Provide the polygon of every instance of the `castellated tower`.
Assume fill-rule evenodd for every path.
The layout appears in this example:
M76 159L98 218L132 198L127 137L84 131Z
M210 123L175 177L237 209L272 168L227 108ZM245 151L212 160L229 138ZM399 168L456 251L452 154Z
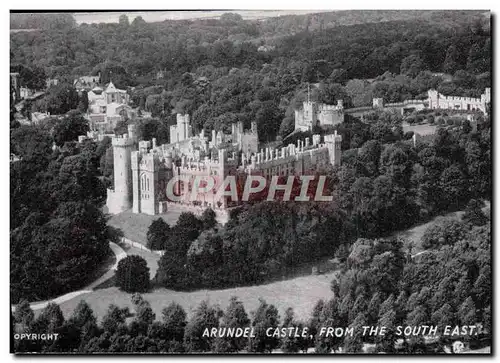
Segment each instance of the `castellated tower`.
M340 166L341 162L341 148L342 136L338 134L336 129L334 134L326 135L324 136L324 140L329 152L329 160L331 165L336 166Z
M129 133L125 134L121 137L114 137L112 141L114 164L114 189L108 189L107 194L107 206L110 214L116 214L132 208L132 179L131 158L131 154L134 149L136 144L135 125L129 125L128 129Z
M428 91L428 107L431 109L435 109L440 108L439 105L439 94L437 90L431 89L429 90Z
M159 157L153 150L149 152L134 151L132 154L133 192L133 212L154 215L159 213L158 198L158 191L160 162Z

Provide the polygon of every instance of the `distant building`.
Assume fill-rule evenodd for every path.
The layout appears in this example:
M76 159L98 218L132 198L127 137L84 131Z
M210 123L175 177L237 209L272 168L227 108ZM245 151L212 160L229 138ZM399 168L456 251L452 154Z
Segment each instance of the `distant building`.
M26 87L20 87L20 98L23 99L27 99L33 96L34 95L36 91L28 88Z
M50 113L46 112L47 113L39 112L35 112L31 113L31 123L34 124L38 124L40 123L47 118L50 117Z
M330 105L309 101L303 101L303 107L299 110L295 110L295 130L307 131L311 131L314 126L325 126L329 125L332 126L344 122L344 115L343 100L338 100L336 105Z
M185 115L177 114L177 121L176 125L170 126L170 143L172 144L177 143L183 141L192 137L192 128L190 124L190 118L188 114Z
M431 109L446 109L455 110L476 111L480 111L487 115L487 106L491 101L491 88L486 88L484 93L482 94L480 98L465 97L451 96L445 96L441 94L436 90L432 89L428 91L428 107Z
M11 91L13 95L15 101L18 101L20 98L20 77L19 73L16 72L12 73L11 71L10 76Z
M158 80L165 78L165 76L166 72L164 70L160 70L156 72L156 74L155 78Z
M48 78L47 80L46 78L46 88L50 88L52 86L57 86L59 82L59 80L57 79L52 79Z
M99 86L101 81L100 78L100 72L99 75L95 76L83 76L78 78L73 81L73 85L76 90L80 93L85 90L86 91L88 91L94 88Z
M125 90L117 89L111 81L104 91L101 87L95 87L87 93L89 104L87 116L92 131L99 131L103 133L110 132L114 129L118 121L126 119L134 119L136 116L136 112L128 104L129 100L129 96Z
M269 52L274 50L275 48L275 46L269 45L262 45L258 47L257 51L260 52Z

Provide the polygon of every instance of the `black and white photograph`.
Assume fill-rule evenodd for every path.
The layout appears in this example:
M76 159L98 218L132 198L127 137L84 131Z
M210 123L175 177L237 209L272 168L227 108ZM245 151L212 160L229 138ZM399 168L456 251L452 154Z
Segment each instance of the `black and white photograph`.
M278 10L17 10L11 5L8 48L10 73L9 180L9 268L10 356L27 355L358 355L437 356L457 354L489 355L493 353L493 281L492 268L493 152L492 141L493 93L493 16L489 9L468 10Z

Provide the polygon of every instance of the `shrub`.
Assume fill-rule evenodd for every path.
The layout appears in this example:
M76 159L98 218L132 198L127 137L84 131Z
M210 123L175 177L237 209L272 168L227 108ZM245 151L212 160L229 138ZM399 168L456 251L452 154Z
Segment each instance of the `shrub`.
M148 229L147 236L147 247L152 250L165 250L165 243L170 234L170 227L162 218L158 218L152 222Z
M118 267L116 273L116 285L122 290L128 292L144 292L149 289L150 277L150 272L146 262L142 257L135 255L131 255L123 259L118 263Z

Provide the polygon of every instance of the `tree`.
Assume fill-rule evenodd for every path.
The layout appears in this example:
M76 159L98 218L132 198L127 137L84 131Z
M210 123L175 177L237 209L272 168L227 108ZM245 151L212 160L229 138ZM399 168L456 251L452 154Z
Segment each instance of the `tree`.
M126 292L143 292L148 291L150 282L149 268L146 261L141 257L137 255L130 255L119 261L116 273L116 285Z
M25 299L23 299L16 305L16 309L14 315L14 321L17 323L21 324L26 327L30 326L34 319L34 313L30 306L29 302Z
M88 324L96 324L96 318L93 312L88 303L81 299L77 306L74 310L68 322L81 329Z
M110 304L107 311L102 320L101 324L104 330L111 333L111 334L115 333L120 325L125 323L126 318L129 314L128 308L122 309L117 306L113 304Z
M185 347L188 352L203 352L210 351L212 348L213 338L209 337L203 335L207 328L209 333L212 328L219 328L218 311L216 308L209 306L206 301L202 301L195 311L192 317L185 328L184 343Z
M162 218L158 218L152 222L148 229L147 236L147 247L152 250L161 250L165 249L165 245L166 241L169 237L170 233L170 226Z
M76 141L78 138L78 136L85 135L86 136L89 129L88 122L83 117L83 116L76 111L72 111L67 113L64 117L56 121L52 131L53 137L57 145L62 146L65 142Z
M201 218L201 220L203 224L203 228L204 230L208 230L214 228L217 224L216 215L215 211L211 208L208 208L203 211Z
M162 321L166 330L167 340L172 341L182 342L184 338L184 331L187 323L186 318L186 314L183 308L178 304L173 302L162 310Z
M366 320L364 313L359 313L355 319L349 326L353 331L353 335L347 335L344 340L344 352L349 353L358 353L362 351L363 343L363 326L367 325Z
M63 314L58 304L53 303L49 303L42 311L37 320L43 321L46 326L47 332L54 332L58 330L65 322Z
M476 325L477 321L476 316L476 308L474 303L471 297L469 296L459 307L458 309L457 316L459 320L461 325Z
M462 220L467 223L469 223L475 226L480 226L485 225L488 221L487 216L483 213L482 208L482 204L479 200L471 199L468 203L463 216L462 215Z
M182 212L179 217L174 228L176 234L177 232L180 238L185 241L194 241L199 235L202 229L202 223L193 213L189 212Z
M274 305L268 305L264 299L259 298L260 305L255 312L252 323L252 327L254 327L255 337L250 339L249 344L249 350L253 352L258 352L262 353L266 352L270 353L274 349L278 347L280 342L278 337L268 336L267 337L266 330L270 328L277 328L279 325L279 316L278 311Z
M424 63L422 59L418 55L414 54L412 54L402 60L400 71L401 71L401 74L410 76L411 77L415 77L418 73L424 69Z
M460 53L456 45L455 44L451 44L448 48L447 50L446 57L443 64L443 70L448 73L453 74L458 70L463 63L460 58Z
M304 338L303 336L297 337L288 335L282 338L281 347L285 353L295 353L299 351L307 350L309 343L309 337ZM294 312L292 308L288 308L285 312L285 316L283 320L282 328L292 328L299 329L296 331L302 332L304 328L304 324L301 322L296 320Z
M244 329L250 325L250 320L244 308L243 303L233 296L231 297L230 302L222 318L220 326L222 328L233 329L240 328ZM215 351L234 352L238 352L244 349L247 343L247 338L243 337L218 337L215 342L218 349Z
M75 89L71 84L67 83L59 83L59 84L50 88L44 98L40 100L36 101L36 107L43 111L48 112L53 115L59 115L64 114L71 110L76 110L78 106L79 100L78 94Z
M155 319L156 315L153 311L148 301L144 301L137 307L136 312L135 321L144 325L147 326L151 325Z
M378 323L378 327L385 327L387 332L383 335L379 335L375 338L378 346L378 350L383 352L390 353L395 353L395 344L398 337L396 334L396 325L397 327L396 318L396 314L395 310L391 309L384 314L380 319Z
M442 327L455 324L456 321L454 312L450 304L446 303L445 304L441 306L438 310L434 311L431 316L431 321L434 325Z
M320 299L316 303L313 309L309 322L308 326L311 333L311 335L316 336L318 329L321 325L322 321L321 315L324 308L325 304L324 300Z
M119 18L119 22L120 26L127 27L129 26L129 19L127 15L125 14L121 14Z

